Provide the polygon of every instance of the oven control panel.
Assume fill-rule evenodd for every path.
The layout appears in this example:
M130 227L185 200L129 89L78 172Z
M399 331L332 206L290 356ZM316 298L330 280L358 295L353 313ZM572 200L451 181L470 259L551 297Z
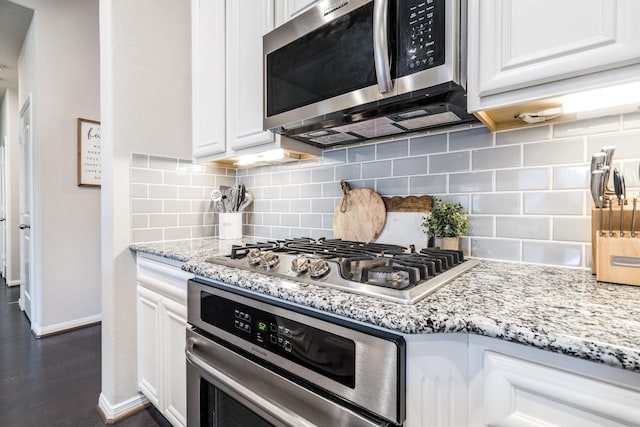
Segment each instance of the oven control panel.
M445 35L445 0L406 0L398 1L398 53L399 57L398 66L398 76L403 76L444 64L445 60L445 48L446 44Z
M200 300L200 316L203 321L224 331L332 379L352 388L355 388L355 342L351 340L278 315L223 298L219 296L202 292Z

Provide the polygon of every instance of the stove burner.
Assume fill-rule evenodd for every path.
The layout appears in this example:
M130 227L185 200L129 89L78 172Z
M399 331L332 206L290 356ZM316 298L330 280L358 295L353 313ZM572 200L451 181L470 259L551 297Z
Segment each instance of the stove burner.
M477 264L474 260L465 260L462 251L427 248L416 252L414 245L409 248L396 245L348 241L337 239L324 239L296 238L291 239L260 242L244 245L233 245L229 255L215 257L206 261L232 267L251 270L319 285L328 286L403 303L413 303L437 289L453 278Z

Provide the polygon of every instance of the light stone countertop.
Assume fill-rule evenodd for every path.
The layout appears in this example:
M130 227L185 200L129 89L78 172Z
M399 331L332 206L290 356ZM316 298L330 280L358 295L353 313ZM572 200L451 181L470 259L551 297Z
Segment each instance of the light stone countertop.
M184 262L182 269L201 276L347 318L364 322L406 334L464 332L498 338L635 371L640 373L640 287L599 283L589 271L537 265L484 261L415 305L404 305L324 287L297 282L212 264L204 260L210 256L229 254L231 244L252 242L256 239L245 238L240 241L225 241L214 238L196 240L138 244L131 244L130 249Z

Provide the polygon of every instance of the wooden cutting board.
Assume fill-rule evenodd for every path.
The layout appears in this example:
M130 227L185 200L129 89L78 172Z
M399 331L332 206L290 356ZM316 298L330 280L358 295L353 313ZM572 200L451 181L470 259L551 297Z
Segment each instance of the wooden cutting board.
M346 240L366 242L369 243L375 241L382 231L384 227L386 219L386 210L384 202L380 195L371 189L365 188L357 188L352 190L347 182L342 180L340 184L343 193L343 197L338 203L335 209L333 220L333 228L335 238Z

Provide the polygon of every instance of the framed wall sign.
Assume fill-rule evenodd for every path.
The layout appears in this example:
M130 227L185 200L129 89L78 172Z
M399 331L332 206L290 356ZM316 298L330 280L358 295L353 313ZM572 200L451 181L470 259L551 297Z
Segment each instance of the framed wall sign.
M79 118L77 119L78 145L78 186L88 186L101 187L101 143L100 122Z

